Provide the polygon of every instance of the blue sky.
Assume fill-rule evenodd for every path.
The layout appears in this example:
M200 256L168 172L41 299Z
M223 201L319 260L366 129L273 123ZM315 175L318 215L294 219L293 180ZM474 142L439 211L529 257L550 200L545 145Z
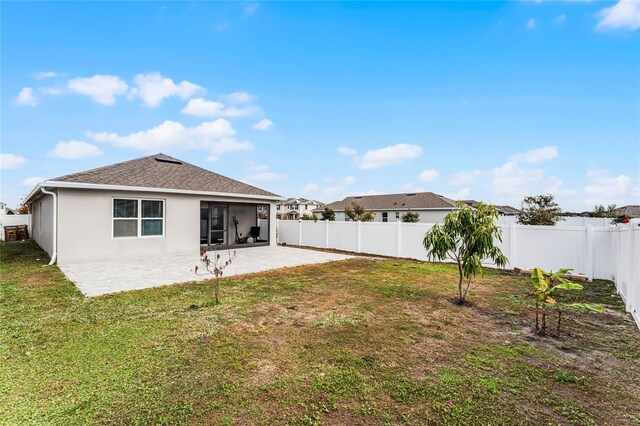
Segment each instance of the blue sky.
M158 152L167 154L286 196L306 196L329 202L353 194L430 191L455 197L518 205L524 195L553 192L566 210L588 210L596 203L640 203L640 4L637 0L614 2L298 3L95 2L79 3L1 3L1 105L2 201L15 206L37 181Z

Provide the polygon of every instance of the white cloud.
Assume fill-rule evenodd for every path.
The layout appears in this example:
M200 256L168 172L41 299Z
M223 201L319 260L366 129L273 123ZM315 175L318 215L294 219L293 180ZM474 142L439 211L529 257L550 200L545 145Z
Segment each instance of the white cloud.
M459 200L466 199L469 197L470 193L470 188L463 188L458 191L454 193L451 193L444 195L448 198L455 200Z
M261 120L253 125L252 126L254 129L261 130L265 131L269 129L273 126L273 122L271 120L267 119L261 119Z
M415 185L411 183L401 184L402 191L414 193L420 192L424 192L425 188L421 186Z
M509 159L512 161L519 161L529 163L538 163L547 160L555 158L558 156L558 146L547 146L511 155Z
M221 96L222 100L230 104L244 104L251 103L255 100L254 96L246 92L234 92Z
M337 152L344 155L356 155L357 153L358 152L354 149L345 146L341 146L337 148Z
M251 175L248 176L248 180L253 181L271 181L285 179L286 175L273 172L262 172L264 173L259 173Z
M482 171L478 170L474 170L472 171L462 171L458 172L451 176L449 180L449 184L454 185L464 185L469 184L474 182L482 175Z
M250 16L248 15L252 15L257 11L259 7L259 3L255 2L247 4L243 7L243 8L245 15Z
M130 91L130 97L139 97L148 106L153 108L159 106L163 99L173 96L177 96L185 100L204 90L202 87L188 81L183 81L177 84L172 79L162 76L158 71L146 74L139 74L134 77L135 86Z
M78 78L70 79L67 83L68 87L72 92L92 97L97 102L104 105L113 105L116 101L116 96L124 94L128 88L128 84L117 76L111 75L103 75L97 74L92 77L84 78Z
M56 96L62 94L62 89L54 87L42 87L37 89L42 93L46 95L52 96Z
M531 29L535 28L536 24L536 20L532 18L531 18L527 21L526 26L529 29Z
M46 79L55 78L60 76L61 75L56 72L52 71L43 71L45 72L40 72L36 73L34 77L39 80Z
M492 179L491 185L492 187L492 195L498 200L511 203L518 202L526 195L530 195L533 191L534 185L542 180L545 172L541 169L529 169L521 168L517 161L509 161L499 168L495 168L491 171Z
M311 182L309 183L308 183L304 186L303 191L305 193L310 193L318 190L319 189L319 185L315 183Z
M566 20L566 15L564 14L560 14L552 19L551 22L555 24L564 24Z
M247 166L247 170L256 172L259 171L264 171L268 170L268 166L265 164L260 164L252 162L249 162Z
M619 0L614 6L602 9L595 15L600 19L596 27L597 30L628 29L634 31L640 28L640 0Z
M19 168L27 162L26 158L13 154L0 153L0 169L2 170L15 169Z
M96 146L82 141L72 140L67 142L63 141L58 142L52 151L48 152L48 156L57 157L65 159L80 159L89 157L98 156L103 154L102 150Z
M46 180L46 178L42 177L30 177L25 179L24 179L22 183L23 185L29 187L33 187L37 185L37 184Z
M206 100L202 98L195 98L190 100L186 106L180 111L184 114L192 115L202 117L242 117L254 115L260 112L260 109L254 106L240 107L231 106L229 107L225 106L222 102Z
M438 179L439 175L438 171L434 169L430 169L432 170L425 170L419 174L418 179L419 181L424 183L437 181L436 180Z
M587 205L604 204L606 205L614 203L619 205L630 204L637 204L640 197L640 192L638 187L633 187L630 176L625 175L611 176L607 170L592 170L587 173L588 184L583 188L584 193L586 197L585 201Z
M196 150L205 150L211 153L207 160L215 161L223 154L236 151L249 150L253 149L253 145L247 141L238 141L235 137L235 131L230 122L221 118L208 122L204 122L194 127L186 127L178 122L167 120L153 128L125 135L119 135L115 133L101 132L87 132L88 137L95 141L106 142L118 147L124 147L147 151L156 151L169 149Z
M564 183L558 176L553 176L546 180L546 186L543 192L546 194L550 193L556 196L574 195L576 191L571 188L565 188Z
M375 150L368 150L358 161L359 169L368 170L387 166L401 163L418 157L422 155L422 148L416 145L398 144Z
M37 101L34 95L33 89L29 87L24 87L19 93L16 99L16 104L23 106L28 106L33 107L37 106Z

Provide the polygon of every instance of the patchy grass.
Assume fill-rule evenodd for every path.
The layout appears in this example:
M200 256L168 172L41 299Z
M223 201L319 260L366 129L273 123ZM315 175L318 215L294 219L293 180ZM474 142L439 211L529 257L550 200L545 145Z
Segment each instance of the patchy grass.
M605 314L569 312L563 320L563 336L542 338L531 333L534 317L528 278L490 270L471 290L472 307L461 307L449 302L455 292L456 272L452 266L391 259L357 259L223 279L221 305L214 305L213 286L205 281L85 299L56 267L45 267L46 257L33 243L0 244L0 424L281 424L304 425L329 424L576 424L637 425L640 421L640 335L608 280L585 284L584 301L608 305Z

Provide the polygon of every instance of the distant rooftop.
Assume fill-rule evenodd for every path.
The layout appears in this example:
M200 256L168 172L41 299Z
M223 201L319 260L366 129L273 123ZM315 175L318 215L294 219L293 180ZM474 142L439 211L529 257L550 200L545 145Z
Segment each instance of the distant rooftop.
M325 205L335 211L343 211L353 203L360 205L367 210L401 210L412 209L416 210L421 209L442 209L451 210L456 207L455 201L446 197L430 192L391 194L375 195L350 196L338 201Z

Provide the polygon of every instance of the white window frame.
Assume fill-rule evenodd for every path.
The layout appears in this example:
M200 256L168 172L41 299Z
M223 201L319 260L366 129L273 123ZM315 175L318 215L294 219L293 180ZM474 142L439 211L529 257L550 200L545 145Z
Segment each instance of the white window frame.
M150 198L117 197L113 196L111 204L111 214L112 218L111 223L111 239L123 239L146 238L161 238L165 237L166 229L165 230L166 220L166 199ZM132 200L137 201L137 218L132 217L130 218L118 218L114 217L114 206L115 200ZM116 220L137 220L137 236L124 236L116 237L114 234L114 224ZM142 217L142 201L158 201L162 202L162 218L146 218ZM162 220L162 235L142 235L142 220Z

